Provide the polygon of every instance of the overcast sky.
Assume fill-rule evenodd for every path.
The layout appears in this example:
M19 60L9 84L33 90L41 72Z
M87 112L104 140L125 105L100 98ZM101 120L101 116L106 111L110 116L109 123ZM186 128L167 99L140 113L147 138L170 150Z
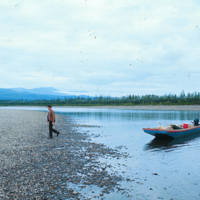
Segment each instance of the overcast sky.
M118 96L132 94L158 94L179 93L183 90L187 92L200 91L200 0L80 0L0 0L0 88L22 87L26 88L45 87L54 87L62 91L75 94L106 95Z

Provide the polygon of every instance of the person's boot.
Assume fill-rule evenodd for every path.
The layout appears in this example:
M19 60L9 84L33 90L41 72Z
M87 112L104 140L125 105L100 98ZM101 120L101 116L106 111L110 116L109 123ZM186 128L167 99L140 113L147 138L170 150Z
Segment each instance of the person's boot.
M59 130L58 132L57 130L57 137L60 133Z

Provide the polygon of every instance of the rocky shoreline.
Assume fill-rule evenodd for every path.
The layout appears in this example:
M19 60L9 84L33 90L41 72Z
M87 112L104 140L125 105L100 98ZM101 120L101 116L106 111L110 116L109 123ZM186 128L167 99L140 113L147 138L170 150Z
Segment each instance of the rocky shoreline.
M118 148L114 149L101 144L92 142L91 135L87 132L79 131L80 124L76 125L71 119L64 115L57 115L56 127L62 133L57 138L56 134L53 139L48 139L48 127L46 123L46 113L42 112L34 111L6 110L0 110L0 128L0 151L1 155L0 162L0 199L17 199L22 200L33 199L37 200L78 199L84 200L95 199L104 199L104 195L115 191L121 194L129 196L128 191L121 186L123 181L132 180L122 176L108 160L126 159L129 155Z

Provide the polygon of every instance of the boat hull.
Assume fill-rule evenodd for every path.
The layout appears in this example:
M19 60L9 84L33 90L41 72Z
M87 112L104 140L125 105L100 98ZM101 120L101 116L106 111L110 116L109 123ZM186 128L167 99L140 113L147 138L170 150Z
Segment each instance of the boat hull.
M149 134L156 137L168 137L175 138L183 136L189 136L196 133L200 133L200 126L196 126L196 127L185 129L169 130L157 129L145 128L143 129L145 133Z

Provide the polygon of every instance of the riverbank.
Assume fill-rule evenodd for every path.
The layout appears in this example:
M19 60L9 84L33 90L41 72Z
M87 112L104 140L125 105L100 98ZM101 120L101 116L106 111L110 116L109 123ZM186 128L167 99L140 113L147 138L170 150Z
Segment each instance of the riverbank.
M112 109L123 109L128 110L126 109L131 110L159 110L163 111L161 110L172 111L200 111L200 105L148 105L142 106L142 105L140 106L92 106L89 108L95 108Z
M66 199L88 199L104 199L104 195L114 191L128 195L127 191L121 187L121 182L126 181L126 178L120 175L114 166L110 165L106 160L112 160L126 159L128 155L122 152L118 149L114 149L104 145L92 142L91 137L87 132L80 132L78 125L65 115L57 115L56 127L61 133L58 137L56 136L52 139L48 139L48 127L46 123L46 113L42 112L34 111L6 110L0 110L0 152L1 156L0 161L0 198L5 200L10 199L20 200L33 199L49 200ZM127 179L129 181L132 179Z
M143 105L139 106L62 106L61 107L70 108L75 108L73 107L81 108L88 107L86 108L103 109L113 109L130 110L150 110L165 111L200 111L200 105L146 105L142 106ZM61 106L55 106L55 107L59 107Z
M58 105L53 107L62 108L80 108L97 109L112 109L129 110L143 110L160 111L200 111L200 105L148 105L130 106L64 106ZM31 109L29 108L33 107L32 108L38 107L39 108L46 108L46 106L27 106L25 105L23 106L0 106L0 110L1 108L6 109L4 108L13 109L11 108L17 109L18 107L21 108L26 108L28 107L30 111Z

